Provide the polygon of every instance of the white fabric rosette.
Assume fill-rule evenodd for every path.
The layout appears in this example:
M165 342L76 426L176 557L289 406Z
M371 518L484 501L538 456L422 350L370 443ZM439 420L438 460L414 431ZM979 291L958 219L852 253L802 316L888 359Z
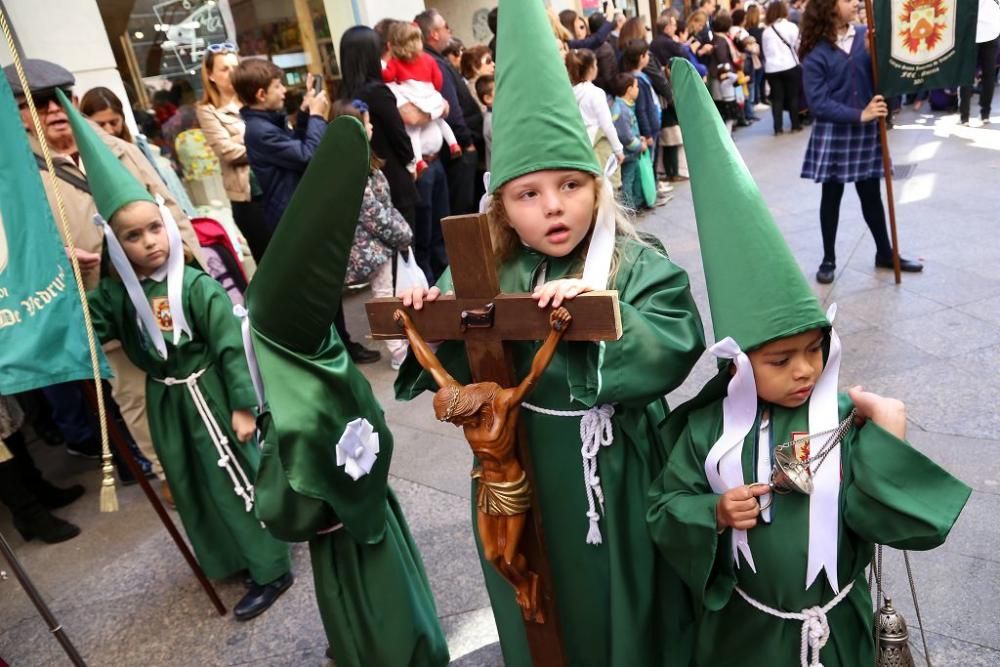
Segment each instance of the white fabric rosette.
M365 418L358 418L348 423L336 447L337 465L344 467L346 473L355 481L370 473L379 453L379 435Z

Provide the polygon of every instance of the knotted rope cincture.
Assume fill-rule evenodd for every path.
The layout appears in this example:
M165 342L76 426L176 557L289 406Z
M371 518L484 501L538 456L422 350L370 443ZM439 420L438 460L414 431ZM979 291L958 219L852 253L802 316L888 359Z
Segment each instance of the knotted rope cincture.
M586 539L586 544L599 545L603 540L599 525L600 516L604 514L604 496L598 473L598 455L602 447L609 447L613 442L613 429L612 418L615 412L614 405L607 404L580 411L560 411L540 407L524 402L522 407L539 414L558 417L580 417L580 425L582 467L588 503L586 515L589 521L589 527Z
M243 499L245 506L245 511L249 512L253 509L254 495L254 488L235 456L229 444L229 440L222 428L218 424L198 384L198 380L204 373L206 369L202 369L182 379L169 377L161 379L152 378L156 381L167 386L185 385L194 404L216 448L219 458L217 462L218 466L226 470L232 482L235 494Z
M783 620L801 621L800 667L824 667L820 661L820 652L829 640L830 632L827 615L835 606L845 599L847 595L853 587L853 580L839 592L832 600L822 607L815 606L799 612L784 612L770 607L754 599L739 587L735 587L735 591L751 606L762 612Z

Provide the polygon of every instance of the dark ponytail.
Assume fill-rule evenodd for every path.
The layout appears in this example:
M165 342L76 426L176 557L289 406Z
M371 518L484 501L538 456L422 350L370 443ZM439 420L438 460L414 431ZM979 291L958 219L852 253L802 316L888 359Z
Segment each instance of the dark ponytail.
M568 52L565 61L570 80L573 85L586 81L587 74L596 63L596 57L593 51L586 49L573 49Z

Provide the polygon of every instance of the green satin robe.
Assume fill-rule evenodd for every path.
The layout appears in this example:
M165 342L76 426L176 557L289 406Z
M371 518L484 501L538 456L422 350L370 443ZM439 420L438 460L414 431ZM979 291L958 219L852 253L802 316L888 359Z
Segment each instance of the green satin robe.
M179 345L174 345L171 331L163 331L169 358L162 360L136 324L136 312L121 282L107 277L88 296L95 333L102 342L119 339L128 358L147 374L146 393L148 419L154 447L167 476L179 516L199 563L208 577L219 579L247 570L256 583L270 583L290 570L288 547L268 534L235 491L228 473L218 465L220 456L185 384L168 386L158 381L169 377L183 379L200 370L207 369L197 382L216 421L224 431L234 455L253 484L260 456L255 442L240 443L232 429L231 418L234 409L255 409L256 401L242 343L240 329L227 293L212 277L198 269L185 266L183 282L183 304L194 338L183 335ZM146 279L141 284L148 299L167 299L167 283Z
M623 336L619 341L602 343L561 342L549 367L526 402L538 407L567 411L614 403L614 442L598 454L598 473L606 500L599 526L604 539L601 545L585 544L589 524L581 455L580 418L547 416L520 409L535 471L535 491L539 500L565 652L572 667L686 665L690 649L690 614L688 597L680 582L657 557L644 523L646 491L666 460L658 429L669 411L663 396L682 383L704 348L702 324L690 292L687 274L653 247L629 241L620 249L623 256L614 284L620 295ZM507 667L531 665L521 614L510 586L488 563L482 564ZM550 258L524 247L514 258L499 267L501 290L508 293L531 291L544 265L547 281L571 275L581 267L580 257ZM437 387L410 355L396 380L397 397L407 399ZM470 381L464 346L456 341L441 344L437 355L457 380ZM525 377L540 342L511 344L517 378ZM450 275L443 276L442 289L450 289ZM476 499L476 481L472 482L472 498Z
M260 420L263 451L257 483L257 514L271 532L284 541L309 541L316 596L324 627L338 667L444 667L450 657L424 567L401 510L387 482L394 440L371 388L333 332L314 354L304 354L290 349L252 328L251 333L268 405ZM357 418L367 419L379 437L379 453L370 472L354 481L337 462L336 447L348 423Z
M715 512L718 496L712 492L704 471L705 458L722 431L721 398L704 404L703 395L724 391L728 373L715 378L692 404L704 405L688 412L684 405L671 417L666 436L673 445L667 466L650 491L649 527L662 555L687 583L701 609L699 616L694 664L701 666L732 665L793 665L799 662L801 622L778 619L753 608L733 590L735 585L770 608L793 612L827 604L836 596L822 571L807 591L805 587L808 549L809 497L803 494L774 495L771 523L760 522L747 533L757 573L740 557L740 567L733 566L730 530L717 534ZM871 422L852 429L842 441L838 581L842 588L854 581L854 589L827 614L831 635L819 658L826 667L856 667L874 664L873 615L865 570L871 560L875 542L900 549L927 550L942 544L972 491L904 441ZM789 441L793 432L808 433L808 404L795 409L772 408L771 427L775 444ZM755 480L754 449L757 427L747 437L742 450L744 478L748 483ZM845 394L840 396L840 415L843 419L853 407Z

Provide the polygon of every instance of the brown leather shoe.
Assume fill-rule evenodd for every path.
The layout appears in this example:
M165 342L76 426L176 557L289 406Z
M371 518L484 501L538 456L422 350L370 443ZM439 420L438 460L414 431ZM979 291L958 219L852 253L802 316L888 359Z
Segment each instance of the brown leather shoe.
M164 479L161 484L161 497L164 503L171 509L177 509L170 489L168 483L166 479Z

